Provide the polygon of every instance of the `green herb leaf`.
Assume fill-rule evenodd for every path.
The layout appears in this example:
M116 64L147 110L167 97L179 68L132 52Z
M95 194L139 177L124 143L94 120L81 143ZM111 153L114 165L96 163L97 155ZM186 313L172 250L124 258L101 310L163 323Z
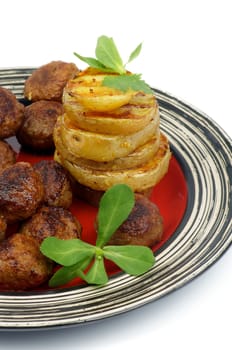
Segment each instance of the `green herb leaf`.
M96 68L101 70L105 70L106 68L103 64L96 59L95 58L87 57L82 56L75 52L74 51L74 55L84 62L88 64L90 66L94 68Z
M104 36L99 37L97 43L96 49L95 51L96 57L102 64L104 66L111 69L115 72L120 74L124 74L125 73L125 69L122 60L115 44L113 38L108 37L103 35Z
M86 281L90 284L95 284L102 285L107 283L108 281L108 276L106 272L104 264L104 260L103 256L96 256L94 263L88 272L85 277Z
M140 54L142 47L142 43L140 43L132 53L131 53L127 63L129 63L133 60Z
M49 286L51 287L55 287L63 285L69 282L74 279L74 278L79 277L84 280L86 280L85 275L83 271L90 263L92 259L92 258L89 257L84 259L80 262L71 266L65 266L56 271L53 275L49 281Z
M101 199L99 207L97 219L98 223L98 235L96 245L101 248L104 245L108 242L112 235L125 220L126 220L134 205L134 194L130 187L124 184L118 184L113 186L108 190L104 194Z
M103 249L104 253L104 257L111 260L119 266L124 271L131 275L139 275L149 270L153 266L155 259L152 250L149 248L144 246L127 245L123 246L105 246Z
M118 89L124 92L127 92L128 90L141 91L142 91L148 94L153 94L153 92L151 88L142 80L141 79L141 75L137 74L132 74L130 75L126 75L110 76L106 76L103 81L103 85L112 88Z
M95 253L95 247L78 239L71 239L65 240L59 239L55 237L47 237L42 243L40 247L41 252L46 256L61 265L70 266L79 262L83 260L84 258L93 257Z
M113 73L119 74L119 76L115 75L113 76L105 77L103 81L103 85L117 89L124 92L129 91L127 90L142 91L148 94L153 94L152 89L141 79L141 75L135 74L127 75L125 67L127 63L129 63L133 60L140 54L142 47L142 43L139 44L132 52L129 57L128 62L124 64L113 39L104 35L103 35L98 38L97 45L95 51L96 58L86 57L80 55L76 53L74 53L78 58L86 63L90 66L98 69L104 72Z

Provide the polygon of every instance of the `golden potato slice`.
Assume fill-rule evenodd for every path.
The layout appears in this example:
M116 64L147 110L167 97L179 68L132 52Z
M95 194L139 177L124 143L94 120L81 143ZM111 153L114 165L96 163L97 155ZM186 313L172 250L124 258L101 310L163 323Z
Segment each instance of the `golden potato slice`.
M105 191L114 184L120 183L124 183L128 185L136 192L141 192L157 184L161 180L168 170L171 153L169 147L168 139L162 134L159 148L153 159L142 165L141 166L123 171L103 171L86 168L80 166L62 158L57 152L54 158L63 165L79 183L89 187L92 189L100 191Z
M156 117L159 117L159 112L158 108L154 109L153 107L140 109L138 108L128 108L128 113L126 118L118 116L95 115L88 111L82 111L80 108L78 112L78 109L80 105L76 105L70 112L66 107L66 114L72 123L78 127L84 130L96 133L102 133L114 135L127 135L138 131L145 127L150 121ZM75 108L75 113L72 112Z
M71 95L75 103L79 103L89 110L98 111L111 111L120 107L128 103L135 92L131 90L126 91L128 92L123 92L117 89L110 88L103 85L102 83L106 75L109 75L109 73L105 74L95 69L91 68L87 68L87 69L78 74L77 78L70 80L67 84L64 90L63 95L63 103L66 104L66 96Z
M56 127L54 134L54 139L57 150L61 157L67 160L80 166L89 168L95 170L121 170L136 167L142 164L147 162L148 160L152 158L157 151L159 147L160 141L160 132L158 128L156 135L153 138L143 145L137 148L135 151L124 157L118 158L112 161L106 162L98 162L90 160L83 158L77 157L68 151L66 147L63 145L62 140L60 136L60 131Z
M145 128L135 133L128 135L114 135L94 133L73 127L73 126L65 115L59 117L55 128L60 129L61 140L68 151L77 157L90 159L98 162L111 161L117 158L126 156L145 143L155 135L159 127L159 118L156 118L149 123Z
M68 94L64 94L64 109L69 118L77 127L91 132L111 134L115 135L120 134L127 135L138 131L146 126L151 120L151 119L159 116L159 110L157 101L153 95L147 95L138 91L128 103L112 111L105 112L93 111L86 108L81 104L76 102L74 98Z

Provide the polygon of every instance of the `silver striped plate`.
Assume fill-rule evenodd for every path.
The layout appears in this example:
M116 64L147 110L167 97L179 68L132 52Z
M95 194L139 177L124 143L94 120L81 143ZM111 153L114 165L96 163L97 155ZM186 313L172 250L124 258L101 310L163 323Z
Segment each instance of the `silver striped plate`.
M231 244L232 240L232 196L231 192L232 182L232 142L225 132L206 115L173 96L159 90L153 89L159 101L161 116L161 127L169 137L173 152L180 163L185 175L188 186L188 202L186 211L181 223L169 241L156 253L157 263L150 271L139 277L132 277L122 273L111 278L108 284L103 287L84 286L56 291L24 293L0 293L0 329L39 329L82 324L101 319L128 311L154 301L182 286L204 271L218 259ZM0 85L13 91L20 100L23 96L23 87L25 79L31 74L33 68L0 69Z

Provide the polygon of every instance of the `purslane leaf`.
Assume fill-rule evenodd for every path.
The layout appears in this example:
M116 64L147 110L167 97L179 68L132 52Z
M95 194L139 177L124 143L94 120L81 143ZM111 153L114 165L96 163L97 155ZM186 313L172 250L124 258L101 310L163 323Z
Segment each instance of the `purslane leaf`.
M102 285L107 283L108 281L108 276L105 269L103 257L96 257L94 262L90 269L85 276L87 283L91 284L95 284Z
M148 94L153 94L153 92L151 88L142 80L141 79L141 75L137 74L126 75L125 73L125 75L111 76L106 76L103 80L103 85L108 87L117 89L124 92L127 92L128 90L141 91Z
M63 240L56 237L48 237L41 243L40 249L43 254L57 263L66 266L70 266L77 263L85 258L89 257L93 257L95 253L95 247L89 244L78 239L73 239Z
M153 266L155 259L152 250L149 248L144 246L126 245L124 246L105 246L103 249L104 253L104 257L112 261L117 264L120 268L126 272L131 275L139 275L145 272Z
M105 192L101 199L98 212L97 221L98 229L97 227L98 234L96 246L101 247L108 242L112 235L125 220L126 220L134 205L134 194L131 188L124 184L119 184L112 186L109 190Z
M104 36L99 37L97 43L96 49L95 51L96 57L102 64L104 66L111 69L115 72L121 74L125 73L125 68L124 68L122 60L115 44L113 38L108 37L103 35Z
M127 63L129 63L137 57L138 57L139 53L140 54L142 47L142 43L140 43L132 53L131 53Z
M86 281L84 272L82 271L86 268L87 268L90 263L92 259L93 258L88 257L78 263L71 266L66 266L62 267L54 273L50 280L49 281L49 286L51 287L55 287L63 285L69 282L75 278L78 277Z
M96 59L91 57L86 57L82 56L75 52L74 51L74 55L84 62L88 64L90 66L94 68L101 69L105 69L106 67L100 62Z

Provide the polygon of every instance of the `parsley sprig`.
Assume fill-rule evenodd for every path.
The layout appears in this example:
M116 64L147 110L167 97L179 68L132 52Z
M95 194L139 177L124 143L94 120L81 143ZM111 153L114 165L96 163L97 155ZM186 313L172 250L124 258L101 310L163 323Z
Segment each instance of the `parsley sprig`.
M98 38L96 47L95 52L96 58L82 56L74 51L74 55L86 63L91 67L96 68L104 72L111 73L116 73L116 75L110 75L105 77L103 81L103 85L109 87L117 89L125 92L129 90L142 91L148 94L152 94L154 92L152 90L145 81L141 79L141 74L128 74L126 69L126 65L136 58L140 54L142 47L142 42L133 50L125 64L124 65L121 57L113 39L109 37L103 35Z
M74 278L79 277L89 284L103 285L108 282L108 276L105 267L105 258L112 261L128 274L137 276L144 273L152 267L155 261L153 253L150 248L143 246L128 245L116 246L107 244L113 234L128 217L134 205L134 194L129 186L122 184L118 184L113 186L105 192L100 202L97 218L97 224L98 224L96 245L90 244L79 239L62 240L55 237L48 237L42 243L40 249L43 254L57 263L62 266L52 277L49 282L49 286L54 287L65 284Z

